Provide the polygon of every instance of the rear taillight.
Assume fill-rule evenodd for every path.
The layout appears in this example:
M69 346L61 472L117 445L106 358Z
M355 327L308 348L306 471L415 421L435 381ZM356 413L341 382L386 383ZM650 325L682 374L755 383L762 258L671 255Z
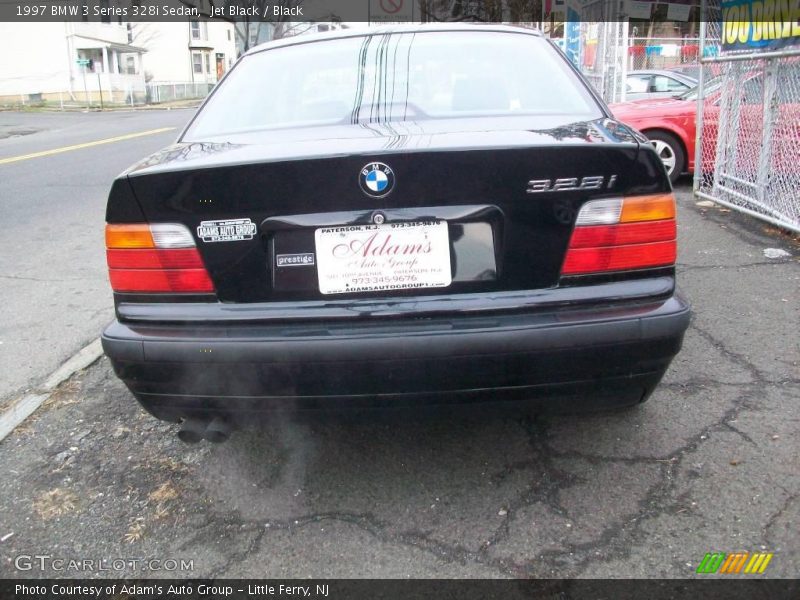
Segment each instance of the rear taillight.
M214 293L214 287L190 232L183 224L107 224L106 229L106 249L111 287L116 292L143 293Z
M569 245L562 270L562 275L575 275L639 269L674 265L676 258L675 200L672 194L658 194L656 195L636 196L589 201L581 207Z

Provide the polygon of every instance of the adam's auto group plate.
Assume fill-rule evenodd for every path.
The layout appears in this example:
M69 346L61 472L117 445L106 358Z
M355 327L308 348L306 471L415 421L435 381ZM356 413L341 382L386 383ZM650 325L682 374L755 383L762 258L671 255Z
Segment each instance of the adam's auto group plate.
M451 282L450 255L447 223L442 221L391 223L376 225L327 227L315 229L315 238L319 287L322 294L352 293L415 288L447 287Z

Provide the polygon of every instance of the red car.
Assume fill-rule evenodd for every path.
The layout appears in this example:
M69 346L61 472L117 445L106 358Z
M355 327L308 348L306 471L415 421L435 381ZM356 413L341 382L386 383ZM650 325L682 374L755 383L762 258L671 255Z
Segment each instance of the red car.
M673 98L647 99L611 104L610 108L616 118L640 131L651 140L664 165L673 184L682 173L692 173L695 167L696 119L698 88L694 88ZM763 81L760 74L751 74L742 85L742 109L738 126L748 129L752 126L760 128L763 114ZM712 163L705 166L709 170L713 169L713 147L716 143L723 78L711 79L705 87L704 120L705 124L704 133L706 137L709 151L705 154ZM750 136L739 136L741 145L749 142ZM759 134L754 139L761 139Z
M695 169L696 117L698 90L695 88L672 98L646 99L609 105L615 117L643 133L652 141L673 184L683 172L693 173ZM736 128L735 140L736 150L732 154L736 162L733 167L740 177L754 181L762 148L764 121L764 81L760 71L743 75L740 85L731 78L730 82L740 94L738 116L724 126ZM798 175L797 147L800 106L793 91L800 87L800 60L780 72L775 83L775 99L779 108L773 119L771 137L772 149L769 168L771 172ZM708 172L715 170L716 152L724 77L715 77L705 85L703 144L703 171Z
M611 104L609 107L616 118L640 131L651 140L665 167L670 179L674 183L683 172L694 170L696 122L696 95L688 99L681 96L676 98L666 98L644 99L628 102Z

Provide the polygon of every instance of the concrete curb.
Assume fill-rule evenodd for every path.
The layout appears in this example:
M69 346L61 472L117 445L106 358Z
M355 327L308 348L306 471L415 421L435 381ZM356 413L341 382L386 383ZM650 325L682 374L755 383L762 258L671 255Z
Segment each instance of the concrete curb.
M39 388L13 401L9 406L0 416L0 442L28 417L40 407L52 394L57 387L77 372L88 367L100 358L103 352L99 337L68 359L65 363L49 376Z

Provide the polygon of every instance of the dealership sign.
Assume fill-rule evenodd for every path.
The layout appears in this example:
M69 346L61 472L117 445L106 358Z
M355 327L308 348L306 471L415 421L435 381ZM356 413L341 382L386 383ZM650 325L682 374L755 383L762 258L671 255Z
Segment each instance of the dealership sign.
M722 50L775 49L789 46L800 45L800 0L722 0Z

